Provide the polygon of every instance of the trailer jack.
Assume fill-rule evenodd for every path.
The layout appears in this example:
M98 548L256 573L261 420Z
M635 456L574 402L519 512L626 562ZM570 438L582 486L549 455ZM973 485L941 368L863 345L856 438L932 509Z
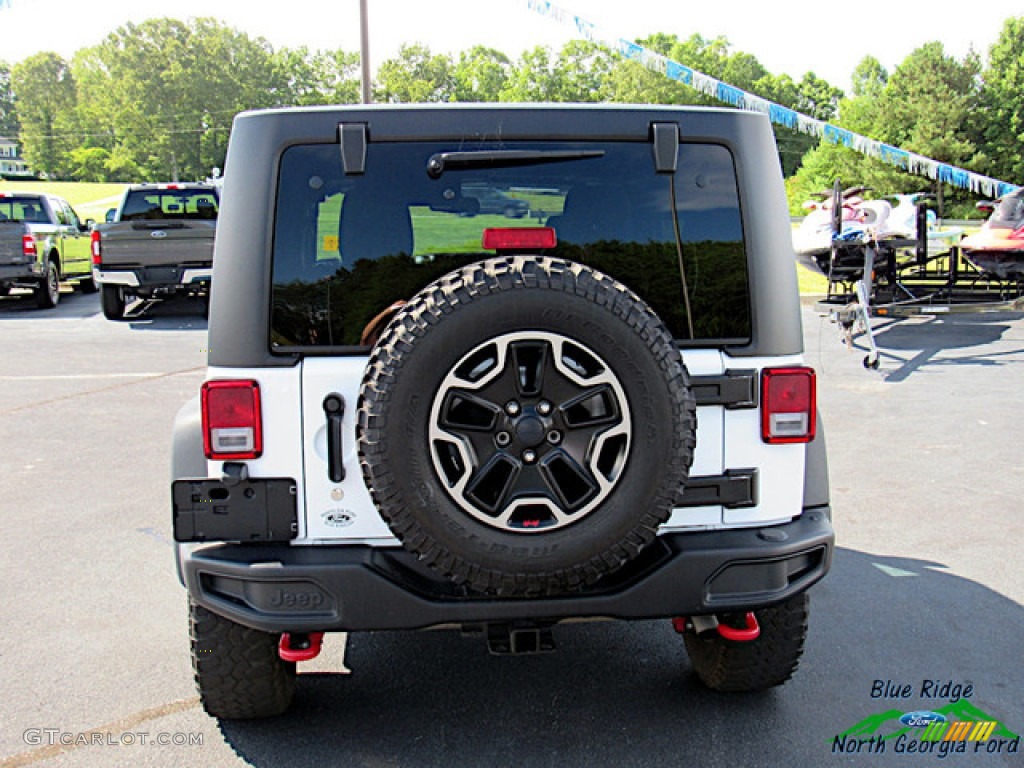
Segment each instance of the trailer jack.
M323 632L315 632L311 633L283 633L279 641L278 652L281 659L288 662L308 661L318 656L322 648Z
M760 634L760 627L754 612L747 612L745 616L745 628L739 629L719 622L715 616L678 617L672 620L673 627L677 633L683 634L688 628L692 628L699 636L711 632L715 632L723 638L735 642L749 642L758 638Z

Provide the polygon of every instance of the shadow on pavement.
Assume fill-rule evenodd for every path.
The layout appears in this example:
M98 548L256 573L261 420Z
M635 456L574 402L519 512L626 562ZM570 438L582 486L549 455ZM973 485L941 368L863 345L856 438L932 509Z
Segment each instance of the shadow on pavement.
M201 299L189 297L174 297L166 300L136 300L127 307L124 322L134 330L188 330L207 329L204 303ZM51 309L39 309L31 291L16 289L8 296L0 298L0 320L34 320L102 318L98 294L84 294L76 290L70 290L65 286L61 292L58 305Z
M0 297L0 320L76 319L90 317L100 313L98 294L86 294L64 286L61 291L59 301L56 307L49 309L41 309L37 307L33 292L23 289L14 289L8 296Z
M132 330L145 331L194 330L207 328L204 303L201 299L190 297L173 297L166 299L137 300L127 307L124 321Z
M955 365L994 366L1024 362L1024 345L998 351L986 350L970 355L972 349L983 349L1001 340L1012 327L1011 323L1024 317L1019 313L996 313L943 315L892 320L875 320L873 326L885 380L889 382L903 381L922 367ZM867 340L861 335L855 339L854 348L866 353L868 349Z
M252 765L329 764L360 766L750 766L864 764L903 766L938 756L898 754L891 739L885 755L849 755L833 752L835 736L888 710L933 710L949 704L949 697L930 699L920 696L926 680L972 687L968 702L1019 735L1024 729L1024 675L1020 662L1024 607L976 583L948 573L937 563L837 550L833 572L812 591L811 631L801 668L789 684L764 694L718 695L701 687L690 671L682 643L667 621L565 625L555 629L558 652L541 656L491 657L479 638L464 638L454 631L362 634L350 637L347 663L353 675L300 674L294 707L285 716L263 721L221 721L221 732L235 751ZM1007 754L1003 753L950 755L947 763L992 766L1019 764L1020 755ZM876 680L910 685L914 695L906 699L871 697ZM880 736L900 727L898 722L878 727Z

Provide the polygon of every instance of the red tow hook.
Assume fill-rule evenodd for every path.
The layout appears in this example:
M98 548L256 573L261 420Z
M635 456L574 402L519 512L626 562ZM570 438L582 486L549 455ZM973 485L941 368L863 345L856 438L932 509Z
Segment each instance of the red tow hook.
M308 661L320 654L324 632L314 632L312 633L283 633L280 638L278 650L280 658L285 661L292 662Z
M746 628L738 629L719 622L715 617L698 617L693 620L694 625L701 621L701 626L692 627L699 633L717 631L719 635L725 639L736 642L748 642L757 639L760 634L759 624L753 611L745 614ZM690 621L685 617L677 617L672 619L672 625L675 631L680 634L685 634Z
M718 633L725 639L737 642L747 642L752 641L758 638L760 634L760 628L754 612L747 612L745 619L746 623L746 629L737 629L721 623L718 624L717 629Z

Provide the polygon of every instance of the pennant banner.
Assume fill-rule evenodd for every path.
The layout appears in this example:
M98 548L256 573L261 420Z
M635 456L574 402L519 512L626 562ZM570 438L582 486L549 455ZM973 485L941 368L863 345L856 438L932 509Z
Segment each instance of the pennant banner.
M871 139L798 112L717 80L626 39L609 34L574 13L546 0L526 0L528 8L544 16L574 28L579 36L586 40L606 47L628 59L708 96L741 109L766 114L773 123L839 144L902 169L913 174L920 175L993 198L999 197L1017 189L1016 185L962 169Z

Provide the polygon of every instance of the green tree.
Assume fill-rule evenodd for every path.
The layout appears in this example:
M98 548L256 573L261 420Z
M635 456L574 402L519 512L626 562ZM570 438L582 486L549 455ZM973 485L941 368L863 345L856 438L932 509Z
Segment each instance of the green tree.
M609 101L621 103L673 104L695 104L702 98L694 89L669 78L665 75L651 70L636 61L619 60L606 79L604 92ZM636 41L639 45L685 65L687 63L675 58L678 53L679 39L674 35L656 34Z
M461 53L453 74L455 83L454 96L455 100L461 102L495 102L499 100L513 69L510 59L504 54L494 49L481 46L476 46L469 50Z
M588 41L570 41L556 54L544 46L538 46L523 53L518 62L501 95L501 101L542 102L597 102L608 100L608 82L615 66L613 55L596 44Z
M275 96L275 103L282 105L298 105L343 104L358 103L360 99L359 54L337 50L310 52L305 46L295 49L284 48L273 55L274 66L283 89Z
M797 87L797 92L795 101L787 105L793 107L799 112L823 121L832 121L836 117L840 101L844 95L842 91L817 76L812 72L807 72L803 77Z
M399 103L448 102L454 99L456 88L453 63L449 56L441 54L434 55L427 46L420 44L408 44L402 46L397 57L383 62L379 68L374 89L374 97L377 101Z
M890 76L875 58L867 57L856 68L853 77L854 97L839 104L840 125L852 131L936 160L967 168L976 167L983 159L970 135L971 127L978 114L980 63L972 53L962 61L946 55L940 42L931 42L913 51ZM791 211L798 212L800 203L811 193L830 188L835 178L840 178L844 186L864 185L870 187L876 196L904 192L932 190L940 196L940 213L942 208L942 186L842 146L824 141L804 157L801 169L788 183Z
M888 82L889 76L887 71L875 57L869 55L863 58L856 67L852 76L853 96L858 97L877 98L884 90Z
M558 100L557 96L561 89L560 83L561 75L557 70L551 49L545 46L536 46L522 54L500 95L501 101L512 102L553 102Z
M11 83L17 101L21 141L26 158L35 170L53 178L65 177L70 171L69 152L76 138L72 133L76 128L75 108L77 99L75 82L68 63L55 52L43 52L30 57L15 65L11 74Z
M276 105L289 86L275 64L271 47L264 39L252 39L213 20L200 18L185 22L169 19L154 19L121 27L96 47L78 52L74 67L81 87L82 123L90 125L89 136L94 145L110 150L108 165L112 174L135 173L143 180L189 179L204 178L213 166L222 166L231 122L238 110Z
M988 160L987 172L998 178L1024 185L1024 16L1006 19L998 41L991 48L982 91L982 118L979 139L983 143Z
M76 180L86 182L103 182L109 179L109 168L108 163L110 156L109 150L101 147L80 147L70 151L70 159L72 163L72 175Z
M11 77L11 69L6 62L0 61L0 136L13 139L17 137L19 128L15 104L15 100Z
M877 139L941 161L962 165L969 163L977 149L968 136L968 128L978 106L980 63L976 55L970 54L961 62L946 54L940 42L930 42L913 51L894 72L878 98Z

